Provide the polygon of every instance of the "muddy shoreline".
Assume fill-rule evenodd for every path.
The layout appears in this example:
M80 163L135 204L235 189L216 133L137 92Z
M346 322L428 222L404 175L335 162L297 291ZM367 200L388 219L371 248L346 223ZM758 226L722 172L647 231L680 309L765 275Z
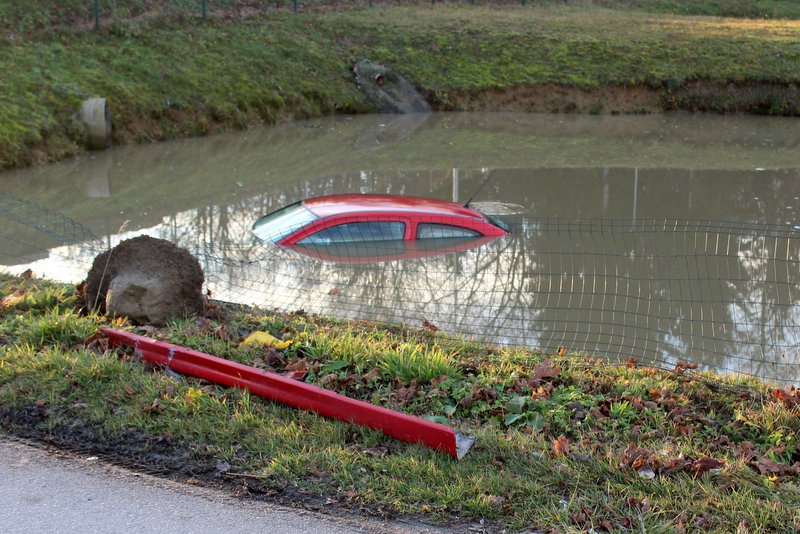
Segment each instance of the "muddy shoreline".
M673 80L666 80L661 87L612 85L595 88L585 88L550 84L494 89L472 93L460 91L452 91L445 104L439 103L437 109L443 111L477 111L555 113L628 114L657 113L677 111L755 114L761 115L792 116L800 115L800 90L797 84L789 84L766 82L734 82L723 84L700 80L680 84Z

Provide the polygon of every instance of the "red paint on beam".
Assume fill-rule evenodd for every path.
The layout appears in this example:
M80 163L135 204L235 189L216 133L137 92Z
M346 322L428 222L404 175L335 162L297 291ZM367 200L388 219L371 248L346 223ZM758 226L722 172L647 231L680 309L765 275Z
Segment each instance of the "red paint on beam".
M257 395L333 418L380 430L387 435L402 441L422 444L430 448L448 453L459 460L470 448L475 439L457 433L450 427L350 398L322 388L259 369L183 347L120 330L101 327L101 332L108 337L111 346L128 346L133 348L136 355L150 362L180 373L206 379L225 386L245 388Z

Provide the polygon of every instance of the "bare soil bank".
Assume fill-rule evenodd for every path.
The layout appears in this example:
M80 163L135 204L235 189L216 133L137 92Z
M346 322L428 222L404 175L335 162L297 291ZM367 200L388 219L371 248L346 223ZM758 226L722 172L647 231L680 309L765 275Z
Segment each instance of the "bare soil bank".
M557 113L653 113L677 110L795 116L800 114L800 92L796 84L786 84L753 82L721 84L704 81L697 81L680 84L667 80L662 87L636 86L607 86L589 89L551 84L494 89L474 93L455 91L450 94L447 101L435 103L437 109L452 111L499 111Z

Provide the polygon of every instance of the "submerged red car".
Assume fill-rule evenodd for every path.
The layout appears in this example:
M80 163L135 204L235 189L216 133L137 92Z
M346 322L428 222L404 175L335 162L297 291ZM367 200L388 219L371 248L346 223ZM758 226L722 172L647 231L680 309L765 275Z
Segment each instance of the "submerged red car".
M375 194L344 194L312 198L292 204L260 218L253 226L253 231L259 238L281 245L327 245L387 241L405 241L425 239L449 239L491 237L498 237L509 233L509 227L503 222L472 208L448 201L419 197Z

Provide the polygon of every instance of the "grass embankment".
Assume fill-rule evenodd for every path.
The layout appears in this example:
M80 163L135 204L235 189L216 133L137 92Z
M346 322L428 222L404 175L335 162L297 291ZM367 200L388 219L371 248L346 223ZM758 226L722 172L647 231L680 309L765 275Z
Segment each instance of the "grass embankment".
M800 530L800 453L797 391L770 390L754 382L700 378L632 366L610 366L589 358L549 356L466 343L428 332L249 310L209 309L206 317L173 322L164 329L147 329L146 334L269 370L308 370L307 381L390 408L441 421L476 434L478 443L461 462L419 446L395 442L381 434L261 400L241 390L227 389L153 368L91 337L106 318L78 314L73 290L36 280L1 276L0 287L0 423L7 430L170 473L315 506L390 514L417 514L430 521L487 520L489 526L550 530L645 531L787 532ZM259 329L293 341L287 349L238 348L243 335Z
M0 169L67 157L83 149L82 129L72 120L83 99L99 95L109 98L116 143L192 135L291 118L369 109L354 86L351 70L357 60L367 57L395 68L417 85L437 109L472 109L606 112L680 108L784 114L798 114L796 88L800 58L800 23L793 20L714 19L645 12L660 11L797 17L800 8L790 2L597 1L564 6L548 2L479 6L446 4L345 9L309 10L294 16L289 9L266 9L233 0L222 2L207 20L201 20L195 3L158 11L159 2L121 1L100 32L92 32L91 13L79 2L40 2L21 11L13 2L0 6ZM355 3L343 2L335 6L354 7Z

